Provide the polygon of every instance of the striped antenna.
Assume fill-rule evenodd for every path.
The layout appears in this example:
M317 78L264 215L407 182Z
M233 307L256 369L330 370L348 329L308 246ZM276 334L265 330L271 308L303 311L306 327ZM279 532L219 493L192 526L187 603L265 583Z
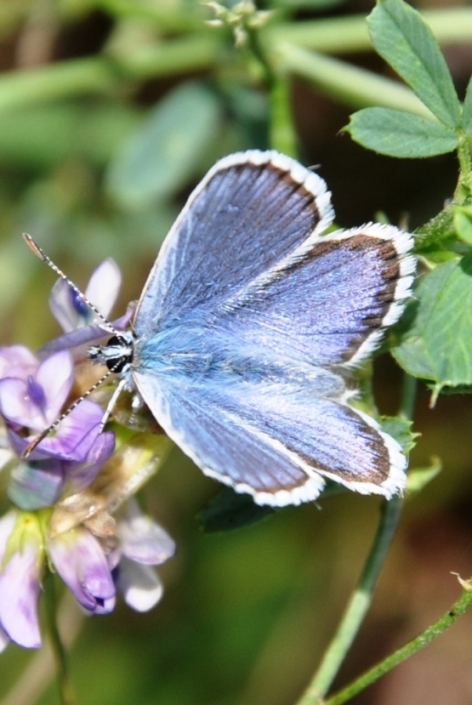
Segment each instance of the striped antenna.
M27 458L43 439L47 437L81 402L89 396L100 386L105 382L112 373L112 370L108 370L104 375L70 405L50 426L45 429L29 443L23 451L21 455L23 459ZM102 430L110 413L105 412L104 421L102 420L100 426L100 430Z
M41 260L62 279L63 279L74 292L95 314L100 322L100 327L124 341L123 333L117 330L101 313L94 304L91 303L85 295L61 270L48 256L29 234L24 233L23 237L26 243L35 255ZM81 402L89 396L109 378L116 370L112 367L96 382L67 408L49 427L45 429L28 444L20 456L25 460L29 456L42 440L48 436ZM121 380L110 401L104 413L100 426L100 432L102 431L111 413L113 407L119 394L126 384L125 379ZM120 361L118 361L115 367L119 367Z
M50 258L34 240L29 234L23 232L23 237L26 243L35 255L41 260L62 279L63 279L74 292L94 313L100 321L100 325L105 330L121 338L122 334L104 317L95 305L88 300L84 293L80 290L78 286L74 284Z

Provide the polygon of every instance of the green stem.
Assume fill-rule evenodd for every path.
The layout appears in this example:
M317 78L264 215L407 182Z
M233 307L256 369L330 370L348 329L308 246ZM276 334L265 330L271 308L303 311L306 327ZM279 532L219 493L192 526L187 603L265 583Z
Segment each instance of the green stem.
M431 113L410 89L396 81L385 78L366 70L336 59L304 49L289 43L282 42L274 50L280 63L280 69L297 75L308 80L321 92L345 103L355 108L360 108L372 106L382 106L410 112L424 117L431 118Z
M267 27L264 31L274 44L285 42L322 52L341 54L363 51L372 51L372 45L369 37L365 15L312 20L294 23L290 22L277 24ZM444 10L434 10L421 12L422 16L431 28L439 43L450 44L458 44L470 41L472 30L472 9L464 7Z
M381 677L396 666L429 644L453 624L466 610L472 604L472 590L469 588L464 590L461 596L445 614L434 624L417 637L366 672L352 683L325 701L325 705L342 705Z
M417 379L409 374L404 373L402 391L401 406L399 416L404 419L409 421L413 418L417 387Z
M372 595L377 579L396 529L401 512L402 501L399 497L395 497L389 501L384 501L382 505L380 522L368 557L356 588L348 604L335 636L325 653L324 657L307 690L296 705L320 705L334 678L361 625L371 603Z
M60 697L61 705L73 705L73 701L71 687L69 679L66 654L64 646L58 629L56 615L56 600L54 576L50 571L46 579L45 598L48 629L51 646L56 663L58 684Z
M144 22L153 26L162 32L174 33L201 29L202 19L202 14L197 4L157 2L135 2L131 0L94 0L94 5L110 15L114 20L127 19Z
M264 79L269 99L269 143L272 148L293 157L297 157L296 140L296 134L292 118L289 81L284 71L276 72L257 29L249 29L248 33L250 49L262 68L264 75Z
M458 184L454 196L455 203L459 205L464 204L470 204L472 199L472 167L469 140L466 134L461 134L459 138L458 155L460 170Z
M269 96L270 104L270 117L269 134L270 144L273 149L295 158L297 157L296 134L293 123L291 107L290 86L290 81L288 77L284 75L280 75L272 85Z
M378 577L397 527L401 514L403 502L401 498L397 496L382 503L380 520L373 543L356 588L347 606L336 633L323 657L320 665L306 691L296 705L320 705L324 702L323 698L329 689L345 657L357 634L370 605L373 593ZM409 375L405 374L403 383L400 416L406 419L412 419L416 394L417 380Z
M123 88L123 81L127 79L132 81L177 74L187 71L202 70L210 67L215 61L221 45L219 38L206 35L170 41L160 46L155 45L139 47L123 56L119 55L111 57L99 56L90 58L73 60L47 65L37 69L11 72L0 76L0 112L26 107L53 100L68 98L84 94L112 95Z

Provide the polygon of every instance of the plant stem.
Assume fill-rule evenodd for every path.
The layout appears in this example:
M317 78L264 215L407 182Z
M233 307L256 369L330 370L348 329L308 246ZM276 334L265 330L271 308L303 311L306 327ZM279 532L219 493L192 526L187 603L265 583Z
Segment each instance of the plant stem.
M292 118L290 94L290 79L282 73L272 85L269 96L270 100L270 124L269 128L270 142L271 147L285 154L297 158L296 134Z
M308 80L323 93L355 108L374 106L388 107L413 113L431 119L431 113L410 89L396 81L381 76L343 61L307 50L285 42L279 45L276 49L281 68Z
M269 141L271 148L293 157L297 156L295 131L292 119L289 81L283 70L278 72L274 71L273 62L264 45L257 29L248 29L249 45L253 55L259 63L264 73L264 80L270 103Z
M462 592L460 597L446 613L434 624L414 639L366 672L352 683L325 701L325 705L342 705L396 666L429 644L455 622L466 610L472 604L472 591L470 586Z
M401 404L399 415L401 418L410 421L413 417L417 388L417 379L409 374L404 373L403 380Z
M295 23L289 22L271 25L264 30L273 43L286 42L321 52L341 54L363 51L372 51L372 45L369 37L365 15L359 15L324 19L309 20ZM469 42L472 31L472 9L468 7L439 10L423 11L421 15L431 28L439 43L454 44Z
M49 638L56 663L58 684L60 697L61 705L73 705L73 701L68 672L66 654L58 628L56 617L56 599L54 579L54 575L49 571L46 580L45 599Z
M356 588L347 606L336 633L324 655L320 665L313 677L309 686L296 705L322 705L324 696L331 685L345 657L357 634L370 605L374 588L379 574L397 527L401 514L403 502L399 496L395 496L391 500L382 502L380 520L373 543ZM411 420L413 415L417 384L417 380L405 373L404 377L400 413L401 418Z
M457 151L460 168L459 178L454 197L455 204L470 204L472 199L472 167L469 142L467 135L461 133L459 140L458 153Z
M348 604L336 634L330 644L319 667L307 689L296 705L320 705L338 671L341 664L355 637L370 605L373 591L387 552L396 529L401 512L402 504L401 498L395 497L388 501L382 502L380 522L368 557L356 588Z
M123 56L103 56L65 61L43 66L36 69L11 72L0 76L0 112L22 108L54 100L65 99L85 94L112 95L122 88L126 80L134 81L209 68L215 60L221 45L219 38L204 35L169 41L161 46L149 46L139 47Z

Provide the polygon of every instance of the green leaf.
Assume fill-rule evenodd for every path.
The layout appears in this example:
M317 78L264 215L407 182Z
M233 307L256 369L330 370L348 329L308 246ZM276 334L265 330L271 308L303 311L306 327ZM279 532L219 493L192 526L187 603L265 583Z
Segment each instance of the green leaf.
M369 29L372 42L376 50L395 70L413 90L420 99L439 120L449 127L458 127L461 123L461 108L449 70L432 32L417 11L401 0L380 0L368 18Z
M398 363L410 374L433 382L436 396L443 387L455 387L472 384L472 252L461 259L455 259L440 265L421 279L414 294L414 300L408 305L402 325L410 324L399 345L391 350Z
M437 476L442 471L442 463L439 457L433 457L431 460L431 464L429 467L419 468L414 468L408 472L407 484L406 488L408 495L417 494Z
M201 83L190 82L177 87L151 111L147 119L131 137L111 165L107 174L107 186L113 197L120 203L133 207L140 207L153 200L167 197L186 184L197 172L202 159L211 144L217 139L220 113L217 97Z
M210 533L231 530L255 523L267 517L275 512L274 508L267 506L261 506L256 504L251 496L247 494L238 494L229 487L224 489L218 494L201 510L197 516L197 520L205 532Z
M404 453L408 453L415 447L418 434L411 431L412 423L414 422L398 417L381 417L380 424L382 431L393 437L401 446Z
M465 99L463 107L462 124L462 128L468 135L472 136L472 78L471 76L467 89Z
M454 227L458 237L464 242L471 246L472 246L472 206L453 206L454 216Z
M355 141L367 148L388 156L404 158L412 158L429 157L450 152L458 147L458 139L456 133L451 129L439 123L406 112L378 107L364 109L352 115L347 129Z

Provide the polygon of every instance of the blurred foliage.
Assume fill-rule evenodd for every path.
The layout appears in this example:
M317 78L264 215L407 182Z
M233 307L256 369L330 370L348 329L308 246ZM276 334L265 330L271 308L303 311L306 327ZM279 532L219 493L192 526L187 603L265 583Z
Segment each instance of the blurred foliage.
M407 111L415 143L418 130L431 139L422 156L444 152L458 144L453 128L445 130L426 120L428 112L413 91L398 82L373 58L365 18L358 6L343 0L269 0L258 9L271 11L256 33L242 23L237 49L232 26L213 26L215 11L195 0L3 0L0 7L0 316L3 343L20 342L36 348L57 332L45 303L54 277L25 247L19 234L28 230L55 261L81 285L101 258L114 256L126 278L120 308L139 295L157 251L192 186L218 157L238 149L274 147L301 154L307 164L322 162L343 218L361 209L366 221L381 207L396 221L406 209L418 224L436 216L457 181L457 165L444 156L415 166L367 154L338 136L351 107L384 109L397 130L393 109ZM145 493L143 501L178 541L178 555L161 571L167 588L163 602L150 614L138 615L122 606L110 617L87 620L72 651L71 668L78 704L226 705L283 705L296 701L318 661L364 561L377 519L378 499L341 494L315 505L287 509L239 531L208 534L200 532L195 517L216 490L176 449ZM407 509L407 519L380 585L377 610L362 637L360 653L353 656L341 678L345 679L378 658L378 630L390 629L385 648L399 640L421 578L416 564L426 551L415 544L424 524L434 533L436 519L472 494L470 451L464 442L472 415L469 397L440 399L434 417L428 409L428 394L420 391L415 429L424 434L414 457L418 470L412 495L439 471L440 463L430 455L442 455L445 471ZM443 320L433 319L424 327L419 316L413 333L395 353L406 369L439 384L471 385L470 370L443 337ZM436 285L448 305L447 325L469 338L468 311L458 308L453 287L470 273L458 264L452 221L443 216L422 234L424 260L428 266L451 256L424 280L425 302ZM428 20L436 36L450 46L455 81L463 93L471 72L470 54L460 49L472 33L472 10L460 7L429 11ZM2 656L1 699L16 683L26 689L34 678L27 669L32 656L11 646ZM390 362L379 362L379 407L389 415L398 412L399 372ZM426 374L419 373L414 353L425 341L439 353ZM56 703L54 683L47 690L0 704ZM470 538L466 550L443 568L471 572ZM467 206L455 223L465 249L471 244ZM376 149L385 137L378 120L360 141L371 139ZM366 696L362 703L392 703L393 690ZM471 131L472 97L470 89L462 125ZM440 593L445 606L456 589L453 580ZM395 700L405 705L419 701L409 693ZM399 152L406 147L399 132L393 143ZM408 442L412 438L400 424L396 432ZM436 557L451 546L438 540ZM464 534L451 532L458 546ZM440 357L448 373L438 370Z

